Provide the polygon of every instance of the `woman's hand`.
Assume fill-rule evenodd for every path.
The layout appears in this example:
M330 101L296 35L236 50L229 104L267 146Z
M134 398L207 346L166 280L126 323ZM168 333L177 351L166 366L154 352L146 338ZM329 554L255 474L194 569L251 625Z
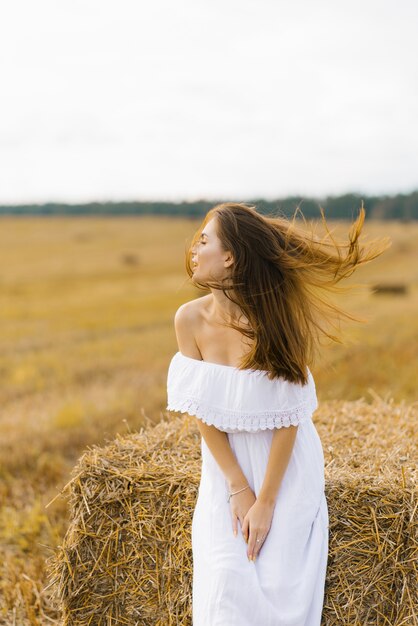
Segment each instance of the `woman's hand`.
M235 536L237 536L238 530L237 520L239 519L242 529L243 522L246 514L256 500L256 496L249 486L248 488L237 494L233 495L230 499L230 506L232 521L233 532ZM236 490L230 488L230 492Z
M247 556L249 560L255 560L262 547L265 540L270 529L274 510L274 504L268 504L257 500L250 508L246 514L242 526L242 531L244 538L248 543L247 552Z

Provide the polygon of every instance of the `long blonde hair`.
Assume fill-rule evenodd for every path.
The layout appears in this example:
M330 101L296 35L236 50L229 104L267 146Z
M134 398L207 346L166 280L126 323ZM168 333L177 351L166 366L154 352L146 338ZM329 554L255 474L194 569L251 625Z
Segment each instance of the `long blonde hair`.
M348 243L337 242L328 227L321 207L320 212L327 233L320 240L311 229L310 233L295 225L297 212L302 213L298 206L291 220L283 216L265 215L258 213L255 206L242 203L221 203L209 210L186 252L186 272L192 277L192 251L206 223L214 216L217 235L224 251L231 251L234 259L230 275L221 281L200 282L194 279L193 284L202 289L221 289L226 296L239 307L248 320L249 327L230 322L225 324L239 331L251 340L252 348L241 360L239 367L268 370L270 379L281 377L290 382L308 383L307 367L312 365L322 336L341 343L340 339L326 330L327 323L336 328L333 319L347 318L357 321L364 321L324 298L320 293L346 291L347 287L336 286L338 282L352 274L358 266L365 264L383 253L392 243L389 238L373 241L366 245L358 243L365 217L363 204L355 222L350 226Z

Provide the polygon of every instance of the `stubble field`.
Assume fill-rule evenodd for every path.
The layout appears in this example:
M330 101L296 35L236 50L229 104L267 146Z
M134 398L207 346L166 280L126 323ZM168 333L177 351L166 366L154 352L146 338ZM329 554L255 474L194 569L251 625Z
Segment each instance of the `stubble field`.
M70 471L85 447L159 421L165 412L167 364L177 348L172 319L179 304L203 294L190 284L184 268L184 250L200 221L160 217L82 218L1 218L0 223L0 300L0 430L0 624L58 624L47 586L45 560L61 540L67 524L66 501L58 497L47 507L69 479ZM373 295L369 287L340 296L337 303L355 314L369 318L368 324L348 323L344 326L345 345L325 345L313 370L319 401L381 398L417 402L418 309L418 224L366 221L367 240L389 234L394 244L378 259L359 269L347 283L393 283L407 286L406 295ZM329 222L338 237L343 238L349 224Z

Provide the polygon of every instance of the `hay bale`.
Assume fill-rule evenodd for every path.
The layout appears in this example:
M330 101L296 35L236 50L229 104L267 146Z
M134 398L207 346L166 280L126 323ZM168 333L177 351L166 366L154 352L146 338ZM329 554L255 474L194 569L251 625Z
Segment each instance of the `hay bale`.
M408 288L406 284L376 284L371 287L372 294L375 295L387 294L394 295L406 295L408 292Z
M78 461L70 487L71 523L63 543L50 563L52 583L62 604L63 625L120 625L162 626L191 624L191 579L192 575L191 522L200 476L200 436L193 417L183 415L133 435L119 436L106 447L89 449ZM416 441L417 407L374 399L374 403L337 401L322 403L313 417L323 444L326 466L326 491L330 521L330 542L323 617L323 626L351 625L398 626L417 623L417 600Z

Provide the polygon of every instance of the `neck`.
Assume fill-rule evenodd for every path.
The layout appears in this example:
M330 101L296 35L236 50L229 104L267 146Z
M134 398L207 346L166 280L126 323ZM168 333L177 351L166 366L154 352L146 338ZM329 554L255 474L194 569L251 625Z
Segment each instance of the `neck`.
M220 317L225 320L230 321L235 321L242 315L242 311L239 306L234 303L226 297L222 290L215 289L211 289L212 297L212 312L215 317ZM234 295L232 291L232 298Z

